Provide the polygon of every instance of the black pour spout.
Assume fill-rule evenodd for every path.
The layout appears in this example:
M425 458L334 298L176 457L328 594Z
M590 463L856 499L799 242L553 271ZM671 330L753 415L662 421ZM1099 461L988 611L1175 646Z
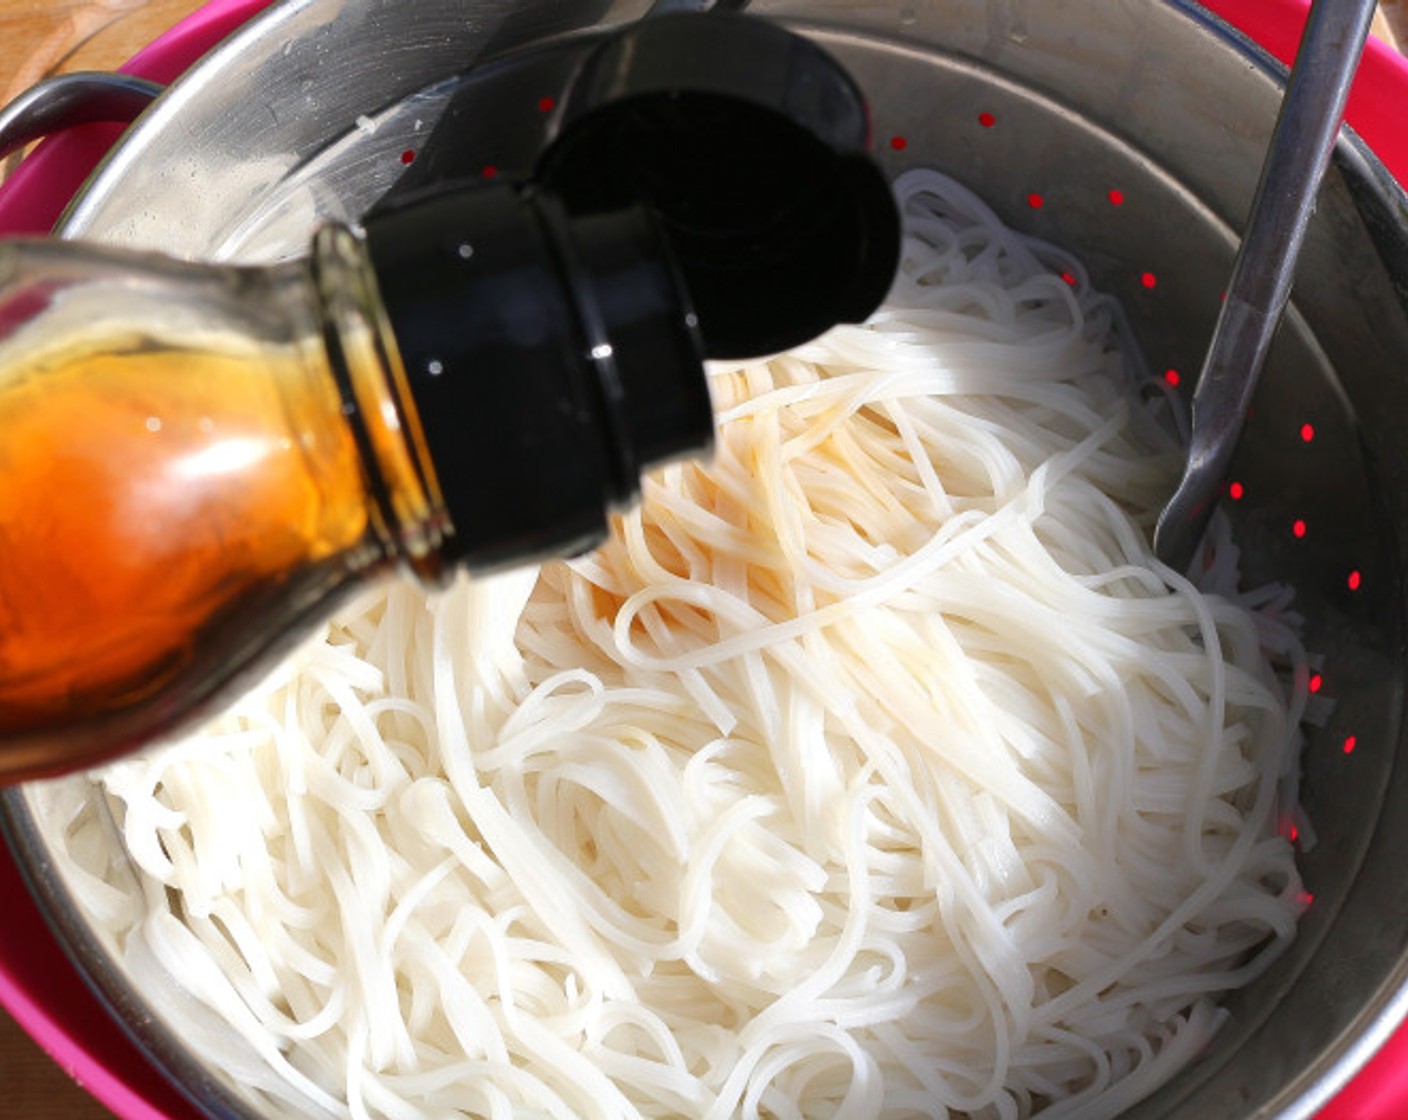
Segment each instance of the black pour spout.
M868 154L871 140L865 100L848 73L812 41L756 18L717 12L706 16L680 14L649 19L608 40L588 57L565 98L562 132L537 163L537 179L575 214L598 213L641 201L660 219L698 313L708 356L746 359L808 341L838 322L862 322L888 292L898 260L899 220L888 185Z
M861 322L888 291L899 256L899 219L888 185L867 154L870 141L865 99L844 68L811 41L753 16L715 13L666 15L638 22L588 50L562 95L559 128L525 183L438 184L383 205L364 221L371 258L454 529L454 557L479 570L545 554L589 548L604 532L605 512L635 499L642 469L708 449L713 430L703 359L760 357L809 340L838 322Z

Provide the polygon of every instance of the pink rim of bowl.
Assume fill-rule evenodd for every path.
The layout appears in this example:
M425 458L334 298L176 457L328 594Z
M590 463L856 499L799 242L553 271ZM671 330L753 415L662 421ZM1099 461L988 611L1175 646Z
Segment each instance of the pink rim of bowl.
M0 897L8 900L6 921L0 924L0 1003L77 1083L123 1120L198 1120L199 1114L154 1067L114 1021L55 942L7 849L0 845ZM88 125L42 142L0 188L0 234L40 233L52 228L64 206L122 131L121 125ZM1408 61L1377 41L1370 42L1348 110L1348 120L1399 181L1408 184L1408 128L1401 114L1408 97ZM161 82L170 82L216 43L269 5L270 0L213 0L135 56L121 71ZM1408 1026L1400 1029L1323 1113L1318 1120L1397 1120L1408 1113ZM1308 9L1307 0L1203 0L1205 5L1289 65Z

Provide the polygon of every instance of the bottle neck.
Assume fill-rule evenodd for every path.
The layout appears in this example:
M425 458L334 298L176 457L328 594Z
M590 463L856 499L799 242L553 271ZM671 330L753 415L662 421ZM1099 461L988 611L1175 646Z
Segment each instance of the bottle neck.
M330 223L315 234L309 265L327 359L342 399L342 410L358 447L371 500L371 527L387 556L408 568L422 583L437 585L449 577L442 550L451 528L418 413L409 392L403 364L381 300L363 241L345 226Z
M582 552L597 545L607 533L609 512L631 505L638 496L642 471L683 455L704 453L711 444L713 420L695 317L665 241L649 213L638 207L572 220L553 197L513 184L445 188L368 215L365 246L389 327L384 346L400 356L409 410L420 416L448 516L443 557L476 573Z

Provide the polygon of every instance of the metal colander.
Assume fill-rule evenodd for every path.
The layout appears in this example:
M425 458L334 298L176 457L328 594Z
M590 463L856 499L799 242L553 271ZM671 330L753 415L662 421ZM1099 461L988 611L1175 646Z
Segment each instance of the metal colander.
M1304 802L1319 841L1301 860L1312 902L1295 945L1266 975L1227 1002L1232 1014L1211 1052L1130 1114L1141 1117L1309 1117L1394 1028L1408 1002L1408 887L1399 850L1408 828L1408 782L1398 765L1404 699L1402 540L1408 520L1408 198L1352 135L1341 139L1302 257L1292 308L1272 353L1226 496L1250 582L1286 581L1295 587L1308 645L1319 656L1313 686L1335 703L1328 725L1312 734L1304 759ZM1121 297L1152 372L1189 391L1208 341L1279 101L1279 77L1249 45L1195 6L1175 0L755 0L750 9L815 36L845 63L866 90L884 168L939 167L980 193L1009 224L1069 248L1088 264L1095 285ZM647 15L647 3L588 0L290 0L248 26L167 91L104 165L66 217L64 232L203 257L266 259L301 249L318 219L354 218L404 178L430 174L517 175L527 170L553 128L557 95L593 32ZM234 1040L224 1069L202 1065L181 1040L211 1031L193 1001L131 985L120 948L95 931L69 891L75 860L66 843L74 820L103 810L88 779L78 777L7 791L1 808L12 845L64 942L155 1059L216 1117L262 1117L237 1072L251 1057Z

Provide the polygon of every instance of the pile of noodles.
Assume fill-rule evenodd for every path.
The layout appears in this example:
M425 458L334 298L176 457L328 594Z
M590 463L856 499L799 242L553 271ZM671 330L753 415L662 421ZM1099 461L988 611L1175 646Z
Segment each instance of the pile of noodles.
M1302 656L1275 593L1237 595L1234 563L1222 559L1202 591L1151 559L1147 533L1179 460L1120 344L1115 304L1091 292L1078 264L1008 231L971 194L935 173L914 172L897 184L908 227L903 274L883 312L790 354L712 374L721 435L713 463L675 465L648 479L644 502L593 555L432 595L395 585L360 601L237 710L193 740L101 775L143 884L140 900L93 877L89 904L166 1006L189 1013L187 1041L285 1115L447 1119L455 1117L1109 1117L1147 1093L1199 1053L1220 1023L1217 996L1252 979L1292 936L1303 898L1290 844L1277 832L1304 696L1273 673Z

